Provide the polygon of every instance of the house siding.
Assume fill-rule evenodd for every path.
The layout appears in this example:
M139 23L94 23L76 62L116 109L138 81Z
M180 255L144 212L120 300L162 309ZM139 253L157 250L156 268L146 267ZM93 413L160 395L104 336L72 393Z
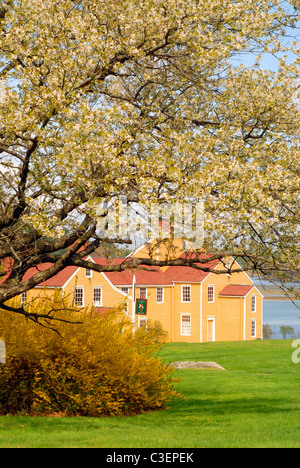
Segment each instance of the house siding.
M263 300L262 296L247 274L241 271L230 274L226 273L225 268L222 262L214 261L214 272L208 273L186 267L163 267L158 272L137 270L136 275L140 280L136 285L136 297L139 298L139 287L147 287L147 319L153 321L160 321L162 328L168 333L168 341L179 342L191 342L195 343L206 342L212 339L216 341L233 341L262 339L262 316ZM125 311L125 303L128 302L128 315L132 314L132 285L133 273L111 274L100 273L93 271L91 276L86 276L86 269L80 268L76 270L68 270L72 273L64 283L58 286L65 296L73 299L76 286L84 288L84 306L92 307L93 303L93 293L94 287L101 287L102 293L102 308L108 308L122 306ZM56 288L46 289L36 288L29 292L28 300L43 294L53 296ZM190 286L190 301L185 303L182 299L182 286ZM157 287L164 287L164 302L157 302ZM148 248L142 247L133 256L139 257L148 256ZM208 290L209 286L214 287L214 302L209 301ZM252 295L256 295L256 312L251 312ZM251 324L254 319L256 326L256 334L252 337ZM160 259L166 253L164 246L161 252L157 251L157 255ZM128 296L121 291L122 286L128 288ZM127 283L122 285L119 278L126 279ZM239 265L235 263L231 269L239 269ZM234 291L232 298L228 291ZM183 334L182 329L183 322L185 325ZM139 323L137 315L135 323Z

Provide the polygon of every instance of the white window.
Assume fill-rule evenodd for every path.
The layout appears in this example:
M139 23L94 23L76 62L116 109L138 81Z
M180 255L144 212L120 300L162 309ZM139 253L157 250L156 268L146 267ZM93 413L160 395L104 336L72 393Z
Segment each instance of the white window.
M251 323L251 337L256 337L256 320L252 320Z
M191 334L191 316L188 314L182 314L181 317L181 335L186 336L190 336Z
M102 306L102 288L100 287L95 286L93 289L93 305L98 307Z
M214 303L215 293L215 286L213 285L208 285L207 293L208 297L208 303Z
M124 303L124 310L125 312L129 312L129 303L130 302L126 301ZM129 287L121 287L122 292L126 294L127 296L129 293Z
M164 289L163 287L159 287L157 288L156 301L158 303L163 303L164 301Z
M144 326L147 326L147 317L140 317L139 315L138 327L140 328Z
M90 269L86 269L86 273L85 276L88 277L92 277L92 270Z
M191 302L191 286L189 285L185 285L187 286L182 286L182 302Z
M84 288L82 287L76 287L75 290L75 294L74 299L75 305L82 307L84 306Z
M147 299L147 288L143 287L141 287L140 290L140 297L138 298L143 299Z
M251 312L256 312L256 296L254 295L252 295L251 300Z
M25 304L27 300L28 296L28 291L24 291L23 293L22 291L21 298L21 304Z

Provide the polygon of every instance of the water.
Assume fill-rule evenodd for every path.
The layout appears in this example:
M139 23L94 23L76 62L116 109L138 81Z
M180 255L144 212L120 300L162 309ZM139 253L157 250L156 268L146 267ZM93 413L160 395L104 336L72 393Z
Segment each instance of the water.
M253 277L251 278L254 284L258 286L262 286L264 288L274 288L275 286L275 284L271 282L266 279L264 279L256 277ZM300 289L300 283L298 282L287 282L286 281L285 286L289 288L293 287L297 289ZM280 282L276 283L275 281L276 284L280 285Z
M294 331L297 338L300 337L300 310L294 305L292 301L288 300L268 300L264 299L263 321L263 325L267 324L271 326L273 331L272 339L282 339L283 337L280 331L280 326L284 325L292 327ZM295 301L299 308L300 306L300 301Z
M266 295L264 302L263 325L267 324L271 326L273 331L272 339L282 339L283 337L280 331L280 326L285 325L293 328L297 338L300 337L300 309L297 308L291 300L277 300L275 299L269 300ZM284 293L273 284L266 279L258 277L253 277L252 279L254 284L261 287L262 291L265 295L269 294L271 295L275 294L279 297L284 297ZM300 292L300 282L287 282L285 286L289 288L293 287ZM300 300L294 302L300 307Z

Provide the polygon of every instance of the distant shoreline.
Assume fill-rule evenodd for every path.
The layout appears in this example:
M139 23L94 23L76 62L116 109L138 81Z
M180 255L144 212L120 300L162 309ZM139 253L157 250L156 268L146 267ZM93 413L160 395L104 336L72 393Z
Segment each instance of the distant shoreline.
M300 297L291 296L291 297L284 296L282 290L279 288L274 287L269 288L271 287L266 288L259 286L256 285L259 290L263 295L264 296L264 300L289 300L300 301Z
M264 300L276 300L289 301L291 300L296 301L300 301L300 298L290 297L284 297L277 295L274 295L270 296L264 296Z

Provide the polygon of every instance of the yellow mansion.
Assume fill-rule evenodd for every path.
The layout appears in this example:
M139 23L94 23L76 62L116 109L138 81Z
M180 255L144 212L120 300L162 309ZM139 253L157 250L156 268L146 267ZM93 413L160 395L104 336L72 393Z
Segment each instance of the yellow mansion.
M60 288L65 294L73 295L75 304L82 307L93 305L99 313L122 304L125 312L136 320L136 327L146 325L148 320L158 320L168 335L169 342L201 342L254 340L262 338L262 323L263 297L250 278L235 261L231 269L240 271L228 275L225 268L226 260L210 260L207 255L207 264L212 272L207 272L187 266L149 267L142 269L100 273L82 268L69 266L52 278L38 286L22 297L22 302L46 290L47 295ZM135 251L132 255L141 258L149 256L149 246L145 245ZM146 313L139 314L136 305L140 298L146 306ZM105 265L107 260L93 255L89 260L98 264ZM158 249L155 258L163 258L164 252ZM113 259L116 264L123 262L124 258ZM133 306L133 287L136 301ZM184 255L182 248L176 254ZM48 268L46 263L38 268Z

